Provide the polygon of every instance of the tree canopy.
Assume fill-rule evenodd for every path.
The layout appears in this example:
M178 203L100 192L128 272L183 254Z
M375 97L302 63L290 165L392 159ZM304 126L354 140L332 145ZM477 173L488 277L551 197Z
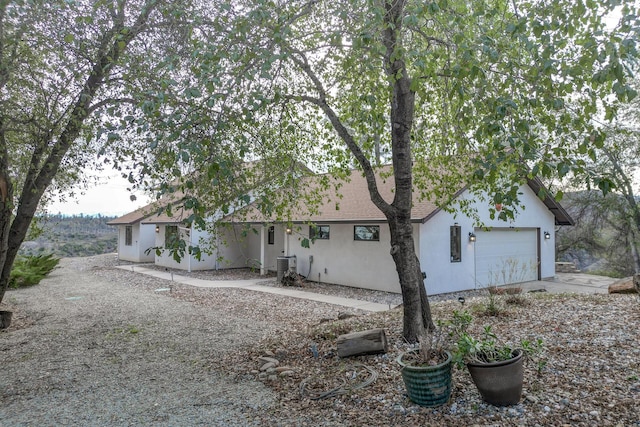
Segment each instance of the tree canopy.
M36 71L40 61L51 68L16 86L40 83L46 94L70 79L69 91L46 101L66 102L47 137L39 139L63 162L71 148L85 152L80 137L94 111L102 153L119 168L131 167L131 183L165 193L181 191L185 206L193 211L191 220L203 226L205 216L236 199L245 204L253 200L271 218L288 221L291 207L301 198L321 198L318 192L308 196L298 184L306 168L348 178L353 166L366 177L371 200L386 217L391 231L390 251L396 264L405 306L404 336L411 342L433 325L414 244L410 216L414 190L449 210L454 192L462 182L473 192L487 191L487 208L506 221L520 210L518 187L528 176L561 177L586 173L584 155L595 156L605 142L604 133L592 121L599 113L608 119L616 115L616 100L632 100L637 93L627 82L636 67L638 31L637 5L615 1L569 0L550 1L466 0L415 1L411 0L247 0L168 5L150 0L146 2L54 2L66 19L52 32L44 32L55 55L49 62L45 49L30 55ZM393 200L384 200L377 191L376 168L381 163L391 163L395 191ZM36 32L37 26L19 14L10 19L9 12L38 3L4 2L4 22ZM238 181L270 183L249 194L245 185L229 185ZM3 48L2 70L16 68ZM261 167L246 169L241 178L237 172L246 161L253 161ZM596 185L607 187L607 179L596 176ZM29 220L19 209L15 221ZM499 213L492 208L497 202L505 206ZM52 178L58 170L56 166L45 175ZM66 141L62 151L56 141ZM168 25L169 17L180 25Z
M168 44L165 40L174 40L175 24L188 5L185 1L178 10L168 2L154 0L116 1L42 1L2 0L0 4L0 187L0 301L4 293L13 261L40 204L47 192L77 184L87 166L94 161L99 139L94 138L106 111L118 104L136 106L143 93L138 78L149 74L141 72L143 63L158 57Z
M347 0L275 1L246 0L214 3L193 21L191 56L172 58L173 76L154 85L156 103L142 112L154 124L150 135L159 160L155 173L173 172L163 180L174 182L189 170L216 169L230 160L263 159L266 165L305 163L312 169L347 177L353 165L366 176L372 201L386 215L391 231L391 252L396 263L405 303L405 337L412 341L431 323L427 299L408 221L414 189L446 208L462 181L473 191L488 191L487 209L506 220L520 210L518 187L528 176L561 177L586 173L584 155L594 156L606 139L594 120L600 113L608 119L616 115L616 100L631 100L637 93L627 82L636 65L638 25L636 5L616 2L570 1L402 1ZM376 166L387 161L393 165L394 201L384 200L377 191ZM208 209L207 194L199 194L203 214ZM608 186L606 178L593 177L598 186ZM291 174L281 183L296 187ZM286 209L278 211L280 220L288 221ZM500 213L492 209L495 202L506 206ZM269 207L273 192L260 199ZM193 186L190 179L184 179L183 186ZM621 18L612 26L613 15ZM271 169L280 176L281 168Z

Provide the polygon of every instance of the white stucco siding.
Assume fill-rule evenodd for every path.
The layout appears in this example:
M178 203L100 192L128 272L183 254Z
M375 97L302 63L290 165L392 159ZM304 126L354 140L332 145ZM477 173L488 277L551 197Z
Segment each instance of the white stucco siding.
M264 235L264 246L265 250L264 263L264 269L268 271L277 271L277 257L287 255L285 252L285 241L286 237L285 226L279 224L273 225L274 229L273 236L274 234L274 240L272 244L268 244L269 234L268 230L270 226L265 226ZM292 238L289 234L289 242L292 242Z
M127 225L118 225L118 256L120 260L135 262L154 262L154 257L153 253L146 254L145 251L154 245L155 239L155 227L139 223L130 225L132 232L131 246L126 244L126 231Z
M341 285L393 292L400 292L400 287L395 265L390 254L390 235L388 225L384 223L365 225L378 225L380 229L380 241L360 241L354 240L354 225L364 225L351 223L346 224L326 223L317 223L330 226L330 238L326 240L314 240L308 249L301 246L301 240L308 237L308 226L302 226L289 237L289 255L296 255L298 273L309 277L310 280ZM414 228L414 235L417 236L418 224ZM313 256L313 261L310 266L309 256Z
M221 269L232 268L258 268L260 255L259 249L260 241L259 233L255 234L251 229L247 229L241 225L219 228L216 242L218 259L217 260L217 268Z
M155 254L155 264L163 267L179 269L189 271L215 269L215 253L211 255L204 253L199 261L194 255L187 254L179 261L175 260L169 250L162 250L160 254ZM203 239L208 239L208 235L204 231L193 229L189 233L180 225L179 233L181 239L185 240L187 246L201 243ZM159 231L156 235L155 246L160 247L164 247L165 243L166 229L166 225L159 225Z
M468 233L479 230L478 225L470 218L459 214L455 216L442 210L420 227L420 260L422 268L427 274L426 285L428 294L437 294L472 289L476 288L476 245L468 240ZM520 188L522 194L520 198L524 208L517 213L514 220L507 222L496 219L491 220L489 216L489 207L485 204L474 202L479 214L483 226L509 229L510 227L534 230L540 237L540 272L542 278L551 277L555 274L555 238L554 233L555 219L553 215L532 190L526 185ZM450 228L456 223L461 226L462 242L461 262L450 262L450 240L449 236ZM461 197L473 200L478 199L469 193L463 193ZM545 240L543 235L546 230L550 233L551 239Z
M155 246L155 224L139 224L138 244L140 256L140 262L153 262L155 258L153 250L148 250ZM135 226L134 228L134 234L135 232Z

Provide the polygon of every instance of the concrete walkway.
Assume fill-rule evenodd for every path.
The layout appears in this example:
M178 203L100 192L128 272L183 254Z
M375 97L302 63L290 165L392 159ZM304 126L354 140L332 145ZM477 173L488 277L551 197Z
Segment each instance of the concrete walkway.
M522 288L524 292L531 291L544 291L552 293L571 293L604 294L608 293L608 286L619 279L602 276L593 275L581 273L556 273L555 278L510 285L506 287L517 287Z
M121 269L147 275L161 279L192 286L204 288L240 288L258 292L262 292L326 303L356 309L372 312L378 312L385 311L390 309L389 305L323 294L304 291L293 288L275 287L260 285L261 282L265 282L265 278L242 280L206 280L179 275L172 272L158 270L137 265L128 265L126 266L116 266Z
M204 288L238 288L326 303L356 309L372 312L379 312L389 310L389 305L330 295L309 292L289 287L276 287L261 285L260 283L265 282L265 278L242 280L206 280L179 275L169 271L162 271L151 268L147 268L141 265L116 266L121 269L147 275L161 279L192 286ZM554 293L571 293L604 294L608 293L608 285L618 280L613 278L579 273L557 273L554 278L505 286L522 288L524 292L539 291Z

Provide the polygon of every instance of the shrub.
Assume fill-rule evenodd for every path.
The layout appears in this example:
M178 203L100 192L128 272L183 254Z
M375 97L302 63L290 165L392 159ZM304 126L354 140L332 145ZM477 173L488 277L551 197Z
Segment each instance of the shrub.
M9 288L15 288L36 285L54 269L58 264L60 259L53 256L52 253L47 255L38 255L22 256L16 259L11 272L9 280Z

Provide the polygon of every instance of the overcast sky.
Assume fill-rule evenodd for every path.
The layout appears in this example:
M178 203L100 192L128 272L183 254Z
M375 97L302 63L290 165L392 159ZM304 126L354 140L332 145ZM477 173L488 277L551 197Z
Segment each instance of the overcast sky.
M55 202L49 205L47 209L50 214L56 214L60 213L70 215L77 215L81 213L85 215L92 215L101 214L107 216L120 216L132 211L148 203L148 199L144 194L136 193L137 200L133 201L130 200L131 193L127 190L128 182L117 173L112 173L106 178L104 183L89 189L83 194L77 194L74 198L68 197L64 203L60 202Z

